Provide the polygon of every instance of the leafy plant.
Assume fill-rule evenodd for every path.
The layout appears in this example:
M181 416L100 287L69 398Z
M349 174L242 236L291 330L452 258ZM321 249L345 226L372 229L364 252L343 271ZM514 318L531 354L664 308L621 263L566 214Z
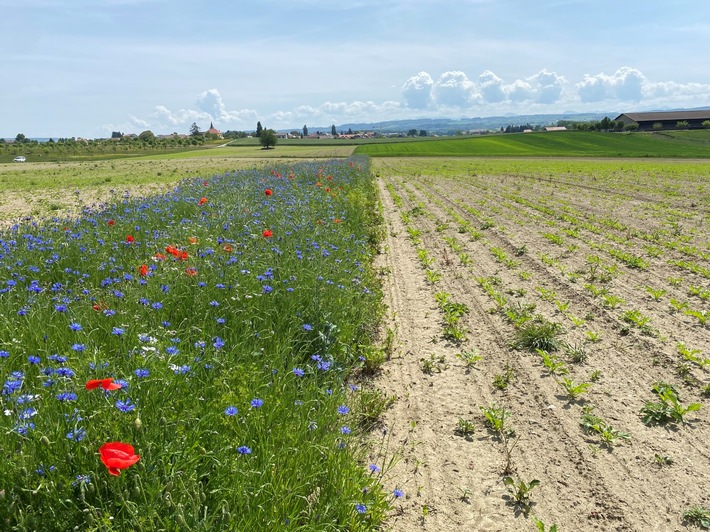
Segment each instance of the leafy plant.
M514 343L514 348L525 348L531 350L541 349L550 352L556 351L560 347L561 343L558 337L564 330L562 325L547 320L539 315L532 320L525 323L517 329L517 337Z
M505 368L503 373L495 375L493 381L493 386L500 390L505 390L508 386L514 376L514 369L506 364Z
M618 439L625 440L631 439L630 438L629 434L615 429L601 418L593 414L593 410L591 407L583 408L583 412L580 423L585 433L589 434L594 433L600 437L605 445L610 446Z
M588 359L588 354L584 346L580 344L576 344L564 343L564 349L565 353L573 363L583 364Z
M677 423L685 423L684 417L687 413L699 410L703 406L699 403L692 403L685 407L680 402L676 389L671 385L660 382L653 385L653 390L661 401L656 402L648 401L641 410L642 421L646 424L660 424L672 422Z
M587 382L576 383L571 379L565 377L560 381L557 382L562 386L566 393L569 399L573 401L578 399L583 393L586 393L591 385L591 383Z
M668 292L667 291L663 289L654 289L653 287L647 286L645 288L646 290L652 298L656 301L660 301L663 295L664 295Z
M595 343L601 340L601 333L589 330L587 330L586 333L587 337L591 342Z
M431 375L435 373L440 373L448 367L445 355L439 355L431 354L428 358L424 358L420 359L422 367L422 371L426 374Z
M471 349L466 351L456 354L456 357L462 360L465 364L466 369L470 369L474 367L479 361L483 360L483 356L479 354L476 349Z
M541 349L537 349L537 353L539 354L542 359L543 366L547 369L550 375L564 375L568 373L566 365L560 358Z
M510 429L506 427L506 421L510 416L510 412L504 407L499 407L494 404L486 406L481 406L480 408L486 420L486 423L490 430L494 432L500 436L506 433L511 433Z
M454 429L455 434L466 437L474 434L475 430L475 425L472 421L466 420L460 417L457 422L455 430Z
M440 271L430 269L426 269L425 272L427 279L428 283L434 284L438 282L442 279L442 275Z
M540 520L533 516L532 519L533 523L537 526L538 532L558 532L558 528L556 524L552 525L548 528L546 528L546 526L543 521Z
M532 504L531 497L531 491L540 484L540 481L536 479L531 480L529 483L524 482L522 479L516 482L511 476L506 476L503 480L511 495L513 503L520 508L526 516Z
M710 529L710 510L702 506L694 506L683 512L683 520L689 524L705 529Z
M603 305L612 309L614 309L626 302L623 298L610 294L603 294Z

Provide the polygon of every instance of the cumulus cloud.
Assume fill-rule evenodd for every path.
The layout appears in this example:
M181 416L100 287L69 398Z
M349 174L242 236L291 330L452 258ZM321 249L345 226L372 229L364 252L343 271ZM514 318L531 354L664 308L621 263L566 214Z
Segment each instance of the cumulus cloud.
M528 79L534 89L534 95L535 99L538 103L549 104L554 103L560 100L564 87L568 83L565 77L557 74L546 69L544 69Z
M628 67L622 67L611 75L600 73L594 76L585 75L583 81L576 85L580 99L584 102L597 102L609 99L615 99L623 101L632 101L637 102L643 99L643 87L647 83L647 79L639 70Z
M409 78L404 84L402 88L402 94L404 101L406 107L417 109L424 109L430 106L433 101L432 95L432 91L434 84L432 77L426 72L421 72L416 75Z
M480 92L484 100L489 103L496 103L504 101L506 98L506 94L504 88L503 80L490 70L485 70L479 77L479 82Z
M250 122L256 119L256 111L245 109L237 111L228 111L218 90L213 88L203 92L199 95L195 105L202 111L206 113L215 120L223 123L246 122Z
M437 81L433 88L434 98L438 104L453 107L467 107L478 95L475 89L475 85L467 76L464 72L458 71L444 72Z

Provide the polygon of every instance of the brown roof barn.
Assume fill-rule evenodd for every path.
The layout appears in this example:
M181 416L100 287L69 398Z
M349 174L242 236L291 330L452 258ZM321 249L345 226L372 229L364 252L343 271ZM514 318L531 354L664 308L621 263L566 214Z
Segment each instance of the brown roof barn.
M687 126L682 129L698 129L703 127L703 122L710 120L710 110L694 110L692 111L673 111L651 112L627 113L622 114L615 118L615 121L621 121L628 125L637 124L639 131L647 131L657 129L677 129L677 122L687 122Z

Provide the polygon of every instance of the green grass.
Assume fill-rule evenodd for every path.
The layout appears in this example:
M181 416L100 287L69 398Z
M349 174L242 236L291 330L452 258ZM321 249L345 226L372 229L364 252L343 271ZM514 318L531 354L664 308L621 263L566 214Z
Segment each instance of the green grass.
M653 133L605 133L568 131L540 133L497 135L474 137L444 138L418 142L364 145L356 148L355 153L369 155L375 157L405 157L426 156L449 157L457 156L496 157L661 157L704 158L710 157L710 131L700 131Z

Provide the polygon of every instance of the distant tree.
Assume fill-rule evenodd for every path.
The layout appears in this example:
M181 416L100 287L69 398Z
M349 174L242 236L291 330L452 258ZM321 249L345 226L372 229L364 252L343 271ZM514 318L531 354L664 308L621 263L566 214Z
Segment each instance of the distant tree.
M199 126L194 122L193 122L189 129L189 132L191 136L195 137L200 135L201 134Z
M24 143L28 140L24 134L20 133L19 132L16 136L15 141L17 143Z
M613 128L613 121L608 117L605 117L601 120L600 125L600 129L604 131L607 131Z
M141 132L138 137L141 141L146 142L150 142L155 140L155 136L153 132L149 130L148 130Z
M260 137L262 136L263 130L262 124L258 120L256 127L255 136Z
M612 122L614 131L619 132L623 131L625 125L623 121L619 120L620 121L616 121Z
M408 131L407 134L408 137L412 137L417 136L417 130L413 128Z
M624 130L627 131L636 131L639 129L639 125L637 123L633 123L631 124L627 124L624 126Z
M307 125L304 125L302 129L303 133L303 137L307 137L308 135L308 130Z
M656 122L652 124L652 129L657 131L663 129L663 124L660 122Z
M422 130L419 131L419 136L422 137L426 137L427 135L427 131L422 129Z
M353 134L353 132L351 128L348 129L348 134L351 135Z
M688 121L682 120L676 122L676 128L679 129L687 129L688 127Z
M706 120L701 123L701 127L704 129L710 129L710 120Z
M113 131L111 135L111 139L121 138L124 135L119 131Z
M336 126L333 124L331 127L331 135L335 137L337 134Z
M272 129L262 129L260 136L259 135L260 142L264 149L268 149L276 146L277 142L276 132Z

